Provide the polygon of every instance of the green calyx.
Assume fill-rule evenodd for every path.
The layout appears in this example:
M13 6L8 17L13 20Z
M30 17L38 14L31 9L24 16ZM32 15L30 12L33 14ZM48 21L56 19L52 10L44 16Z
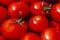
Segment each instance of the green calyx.
M21 19L16 20L16 23L20 24L23 18L19 18Z
M43 10L50 10L50 7L44 6Z

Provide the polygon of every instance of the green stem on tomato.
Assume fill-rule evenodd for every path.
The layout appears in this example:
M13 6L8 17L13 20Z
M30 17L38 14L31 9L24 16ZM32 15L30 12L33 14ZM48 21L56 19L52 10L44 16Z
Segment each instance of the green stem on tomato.
M50 7L44 6L44 9L42 10L50 10Z
M22 20L22 18L21 18L17 20L16 19L16 23L18 23L19 24Z

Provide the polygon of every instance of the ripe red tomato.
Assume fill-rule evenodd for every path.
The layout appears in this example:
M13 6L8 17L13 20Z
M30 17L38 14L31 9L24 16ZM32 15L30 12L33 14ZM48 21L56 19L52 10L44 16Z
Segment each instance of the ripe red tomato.
M29 22L29 25L32 30L36 32L40 32L46 29L47 27L48 29L48 20L43 16L35 16L31 18Z
M7 5L7 6L16 1L17 0L0 0L0 1L3 5Z
M60 22L60 3L56 3L58 4L53 5L51 9L51 12L50 12L53 19L56 21Z
M50 24L49 26L55 28L58 34L58 38L59 38L58 40L60 40L60 28L60 23L58 23L54 21L50 21L49 25Z
M0 35L0 40L5 40L4 37Z
M8 38L10 39L14 39L21 38L24 34L25 36L25 34L27 31L27 25L25 21L21 21L21 19L17 20L17 19L12 18L7 20L1 25L1 33L2 33L4 37L8 39Z
M37 15L41 15L42 14L46 16L48 14L48 10L51 9L47 7L49 7L49 4L43 1L39 1L41 2L36 2L32 4L30 9L32 13L32 14Z
M38 1L39 0L23 0L21 1L28 3L26 4L31 4Z
M32 33L29 33L25 35L21 40L40 40L40 39L36 34Z
M8 13L11 17L16 18L20 18L21 17L25 18L29 13L29 8L27 4L23 2L15 2L11 4L8 8Z
M49 28L45 30L41 35L41 40L58 40L58 36L56 31L57 30L53 28Z
M7 10L2 6L0 6L0 23L2 23L6 17L7 15Z

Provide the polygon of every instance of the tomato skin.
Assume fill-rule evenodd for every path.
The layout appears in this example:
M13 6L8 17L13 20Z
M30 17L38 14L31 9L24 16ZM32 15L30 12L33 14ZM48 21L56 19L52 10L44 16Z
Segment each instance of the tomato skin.
M0 6L0 23L2 23L5 19L7 15L7 10L2 6Z
M29 22L29 25L32 30L36 32L40 32L46 29L47 27L48 29L48 20L43 16L35 16L31 18Z
M0 1L3 5L7 5L7 6L16 1L17 0L0 0Z
M29 8L27 4L23 2L15 2L11 4L8 8L8 13L11 17L16 18L21 18L19 17L25 18L29 13Z
M58 35L56 31L57 30L53 28L49 28L47 29L43 32L42 32L41 36L41 40L58 40Z
M32 33L28 33L20 40L40 40L40 39L36 34Z
M38 1L39 0L23 0L21 1L28 3L26 4L31 4Z
M51 13L50 11L51 16L53 19L54 20L60 22L60 3L56 3L58 4L53 5L51 9ZM53 10L54 10L54 11L53 12Z
M46 16L48 13L47 14L48 9L47 12L45 9L44 11L44 6L49 6L49 4L43 1L39 1L41 2L36 2L31 5L30 9L33 15L41 15L42 14Z
M49 26L56 29L56 30L58 34L58 38L59 38L58 40L60 40L60 28L60 23L58 23L54 21L50 21L49 25L50 24Z
M60 24L58 24L58 26L56 28L59 33L60 33Z
M24 35L26 34L27 30L27 23L26 25L25 21L22 21L20 22L21 24L16 23L16 21L17 19L12 18L7 20L1 25L1 32L5 38L10 39L16 39L20 38Z
M55 28L58 27L58 23L55 21L50 21L49 23L49 27Z
M0 35L0 40L5 40L4 37Z

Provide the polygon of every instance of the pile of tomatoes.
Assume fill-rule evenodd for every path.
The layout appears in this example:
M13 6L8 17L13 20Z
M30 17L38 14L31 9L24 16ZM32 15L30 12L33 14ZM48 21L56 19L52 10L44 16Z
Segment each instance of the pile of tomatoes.
M0 40L60 40L60 0L0 0Z

